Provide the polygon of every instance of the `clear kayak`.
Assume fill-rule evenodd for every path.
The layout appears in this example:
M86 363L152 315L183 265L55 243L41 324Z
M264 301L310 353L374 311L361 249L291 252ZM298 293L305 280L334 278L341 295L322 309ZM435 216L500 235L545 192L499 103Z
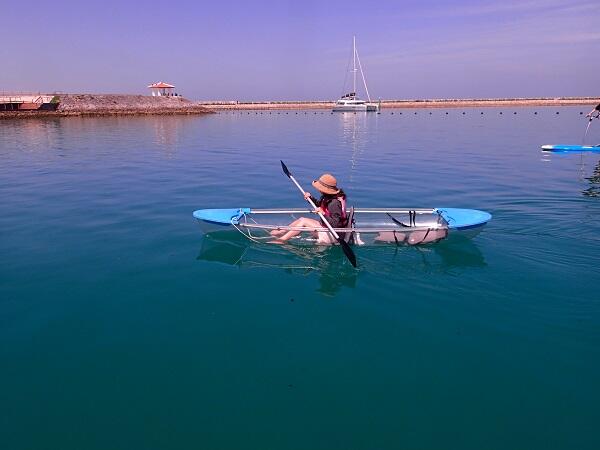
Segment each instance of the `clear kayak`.
M391 244L405 244L412 245L432 243L446 238L451 234L460 234L470 238L479 233L492 216L484 211L470 209L448 208L418 209L384 208L351 208L348 212L348 227L335 229L349 244L358 245ZM273 239L271 231L303 231L299 236L290 239L289 243L296 244L313 245L317 244L319 233L329 233L327 227L302 228L289 226L293 221L301 217L317 217L308 209L269 209L233 208L231 209L202 209L194 211L193 216L199 221L202 231L206 233L238 231L251 240L267 242Z

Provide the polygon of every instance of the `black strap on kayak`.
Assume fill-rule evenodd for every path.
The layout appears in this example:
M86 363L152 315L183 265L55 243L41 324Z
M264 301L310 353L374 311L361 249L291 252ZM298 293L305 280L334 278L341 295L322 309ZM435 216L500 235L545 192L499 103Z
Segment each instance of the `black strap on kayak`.
M416 211L412 210L410 211L409 212L409 217L410 225L414 227L415 225L416 227Z
M396 236L396 230L393 231L393 235L396 245L398 246L400 245L398 240Z
M394 217L389 213L385 213L391 218L392 221L402 227L410 227L410 225L407 225L403 223ZM410 215L410 212L409 213Z
M426 233L425 235L420 242L421 243L423 243L427 237L431 230L431 228L428 228Z

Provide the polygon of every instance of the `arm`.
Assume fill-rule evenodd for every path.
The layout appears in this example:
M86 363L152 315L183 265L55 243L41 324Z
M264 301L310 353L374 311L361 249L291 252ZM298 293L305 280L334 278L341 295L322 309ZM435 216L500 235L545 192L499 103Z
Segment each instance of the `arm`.
M592 118L600 116L600 104L598 104L595 108L586 115L586 117ZM594 113L596 113L595 117L594 114Z
M309 192L305 192L304 194L304 198L308 200L310 198L315 205L319 208L321 203L321 199L317 199L310 194Z

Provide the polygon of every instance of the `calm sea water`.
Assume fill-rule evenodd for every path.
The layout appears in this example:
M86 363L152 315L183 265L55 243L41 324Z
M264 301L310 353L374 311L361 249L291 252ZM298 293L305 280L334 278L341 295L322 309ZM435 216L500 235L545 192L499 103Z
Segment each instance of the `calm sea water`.
M81 118L0 121L0 448L7 449L394 449L600 449L600 294L600 154L542 155L540 144L581 143L586 123L579 108L428 110L385 111L379 115L334 115L314 111L222 113L204 117ZM457 207L484 209L495 217L475 240L450 240L422 248L388 247L356 248L360 269L352 269L338 248L321 251L252 244L240 237L227 240L204 239L191 215L194 209L214 207L304 207L303 200L279 167L281 158L305 186L324 171L333 171L354 206ZM600 124L592 124L586 143L600 143Z

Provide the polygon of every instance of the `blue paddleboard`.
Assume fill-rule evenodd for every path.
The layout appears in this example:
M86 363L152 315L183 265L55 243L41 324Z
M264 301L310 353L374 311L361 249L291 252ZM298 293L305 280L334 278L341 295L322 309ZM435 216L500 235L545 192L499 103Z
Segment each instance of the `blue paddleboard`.
M584 151L589 152L600 152L600 145L593 146L571 145L564 145L560 144L558 145L544 145L541 147L543 151L556 152L580 152Z

